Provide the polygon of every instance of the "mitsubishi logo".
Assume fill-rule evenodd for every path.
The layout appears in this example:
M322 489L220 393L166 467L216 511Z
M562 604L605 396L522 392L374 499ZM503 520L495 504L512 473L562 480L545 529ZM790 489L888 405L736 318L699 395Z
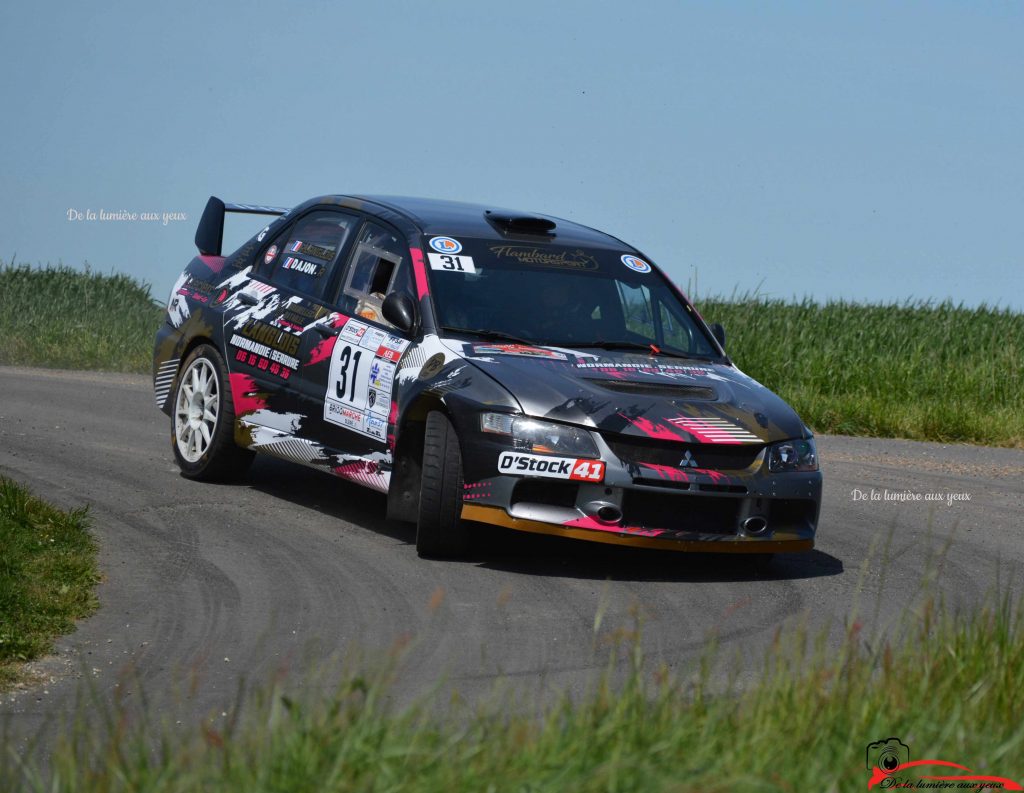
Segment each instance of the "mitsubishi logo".
M689 450L687 450L679 464L678 463L679 467L692 467L696 468L699 467L696 461Z

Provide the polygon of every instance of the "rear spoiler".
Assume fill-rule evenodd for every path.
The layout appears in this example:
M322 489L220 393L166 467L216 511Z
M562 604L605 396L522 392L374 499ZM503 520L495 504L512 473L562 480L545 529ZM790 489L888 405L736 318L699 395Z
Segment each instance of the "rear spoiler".
M201 255L220 256L223 240L224 221L226 212L275 216L281 216L291 210L284 208L255 205L226 203L212 195L208 201L199 223L195 237L195 243Z

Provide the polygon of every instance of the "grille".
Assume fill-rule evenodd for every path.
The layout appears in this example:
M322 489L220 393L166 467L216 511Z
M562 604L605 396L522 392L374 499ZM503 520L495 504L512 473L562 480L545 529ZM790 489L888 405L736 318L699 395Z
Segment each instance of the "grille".
M623 503L624 524L629 526L719 534L736 534L740 499L675 495L634 491L625 491Z
M765 446L758 444L691 444L618 435L604 435L604 439L616 456L628 463L646 463L677 467L688 451L699 468L722 471L734 471L748 469Z
M696 400L714 400L717 396L714 389L707 387L669 384L665 383L649 383L611 380L602 380L587 378L588 382L603 389L615 392L653 396L662 396L668 398Z

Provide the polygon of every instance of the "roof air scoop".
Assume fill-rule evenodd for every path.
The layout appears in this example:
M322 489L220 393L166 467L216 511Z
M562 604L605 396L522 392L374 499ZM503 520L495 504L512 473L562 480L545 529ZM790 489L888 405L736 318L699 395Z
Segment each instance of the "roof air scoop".
M503 233L550 234L556 227L556 223L550 219L538 216L506 213L498 211L486 210L484 214L486 220Z

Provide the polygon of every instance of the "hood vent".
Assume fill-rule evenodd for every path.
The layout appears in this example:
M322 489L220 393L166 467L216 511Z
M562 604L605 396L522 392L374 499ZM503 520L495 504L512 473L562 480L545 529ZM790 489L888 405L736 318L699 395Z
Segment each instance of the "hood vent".
M715 390L709 387L674 384L586 378L587 382L600 388L618 393L623 393L675 399L700 400L712 401L718 397Z
M486 210L484 214L486 220L498 230L503 233L512 233L550 235L556 227L556 223L548 218L522 214L503 213L499 211Z

